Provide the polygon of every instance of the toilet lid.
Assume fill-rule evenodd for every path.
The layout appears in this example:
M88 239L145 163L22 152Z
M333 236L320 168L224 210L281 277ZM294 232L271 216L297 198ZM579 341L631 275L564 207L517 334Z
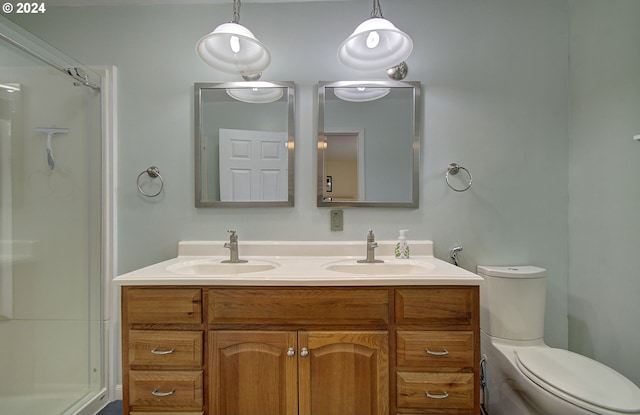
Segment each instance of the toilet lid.
M553 388L563 392L573 398L571 402L578 406L583 402L602 408L623 413L633 413L640 412L640 389L631 381L612 369L598 362L581 355L566 350L546 347L533 347L516 351L518 365L525 375L540 386L553 393Z

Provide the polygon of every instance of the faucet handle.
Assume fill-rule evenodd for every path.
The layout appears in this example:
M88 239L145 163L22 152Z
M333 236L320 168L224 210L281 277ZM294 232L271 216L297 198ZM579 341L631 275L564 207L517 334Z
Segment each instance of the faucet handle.
M369 229L367 237L367 241L372 242L375 240L375 236L372 229Z
M237 234L236 230L232 230L230 229L226 231L230 234L230 240L233 241L237 241Z

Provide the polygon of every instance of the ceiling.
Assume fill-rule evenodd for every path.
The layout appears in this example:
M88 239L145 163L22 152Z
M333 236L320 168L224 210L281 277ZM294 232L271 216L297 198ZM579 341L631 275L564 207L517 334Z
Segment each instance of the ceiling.
M172 4L177 5L200 4L216 4L233 3L233 0L49 0L45 3L49 6L86 6L99 5L103 6L126 5L151 5ZM332 1L353 1L351 0L242 0L243 3L287 3L302 2L321 1L325 2Z

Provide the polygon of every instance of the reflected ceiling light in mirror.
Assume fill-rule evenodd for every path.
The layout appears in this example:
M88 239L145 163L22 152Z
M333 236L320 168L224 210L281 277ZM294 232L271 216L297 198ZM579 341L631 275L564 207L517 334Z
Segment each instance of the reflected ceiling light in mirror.
M222 72L233 74L240 74L246 80L256 80L260 78L262 71L268 67L271 59L269 51L254 35L250 30L239 24L240 0L233 0L233 21L219 25L210 33L201 38L196 44L196 53L205 63Z
M0 83L0 91L5 91L9 93L20 91L20 84L12 83Z
M356 102L365 102L377 100L389 94L391 88L383 88L360 86L355 87L341 87L333 89L334 94L339 98L345 101Z
M408 35L397 28L388 20L383 17L379 0L373 0L373 7L371 18L361 23L347 39L338 48L338 58L343 64L353 69L362 71L385 70L404 64L404 60L411 54L413 47L412 39Z
M230 88L226 89L226 93L231 97L239 101L249 103L268 103L278 101L283 95L283 88L268 88L253 87L249 88Z

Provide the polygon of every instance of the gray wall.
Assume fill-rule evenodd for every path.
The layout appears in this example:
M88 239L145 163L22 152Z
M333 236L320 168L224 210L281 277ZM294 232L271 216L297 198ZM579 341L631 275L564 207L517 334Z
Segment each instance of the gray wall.
M570 202L569 218L570 224L569 328L571 348L616 368L640 385L640 361L637 357L640 341L637 319L640 315L640 221L637 216L640 211L640 143L632 142L632 137L640 133L640 29L637 19L640 15L640 3L636 0L571 0L571 73Z
M356 0L347 2L243 4L241 19L272 51L272 65L263 73L263 80L293 80L297 85L295 208L250 209L195 209L193 199L193 83L241 80L209 68L194 54L195 42L215 26L231 18L231 5L201 6L178 6L48 7L47 14L9 17L85 64L116 64L119 72L119 163L118 168L119 272L125 272L175 256L178 240L225 239L228 226L237 228L241 240L364 240L368 228L373 227L379 239L396 239L399 229L410 229L409 239L434 239L437 257L446 259L450 246L463 244L462 265L472 271L478 265L534 264L548 269L547 342L555 347L568 345L567 294L569 230L568 226L569 26L568 3L564 0L409 0L385 2L384 15L413 37L416 49L408 60L410 79L423 84L422 144L419 210L354 208L344 212L344 232L329 231L329 209L316 208L316 83L320 80L351 80L361 78L384 78L385 74L361 74L343 67L336 58L337 45L371 12L370 0ZM143 199L136 192L136 175L153 164L159 167L165 180L165 193L156 200ZM446 186L444 176L448 163L458 162L474 174L474 186L466 193L455 193ZM598 298L588 298L595 308Z

